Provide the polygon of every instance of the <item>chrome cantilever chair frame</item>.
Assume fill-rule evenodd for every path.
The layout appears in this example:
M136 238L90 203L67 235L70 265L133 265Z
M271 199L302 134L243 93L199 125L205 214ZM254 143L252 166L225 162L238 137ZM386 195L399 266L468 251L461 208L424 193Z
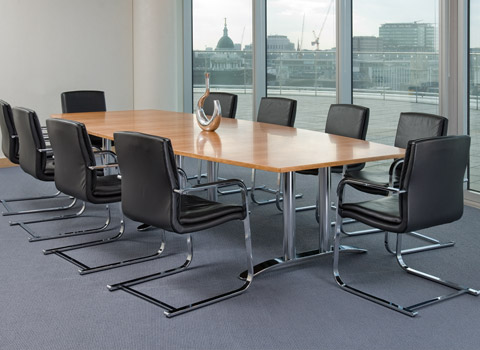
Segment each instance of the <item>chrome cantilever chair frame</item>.
M425 251L455 246L455 241L447 241L443 242L430 236L422 234L418 232L405 232L406 235L422 240L431 244L404 249L400 252L404 255ZM342 225L341 229L341 233L347 236L359 236L369 234L385 232L384 241L386 250L395 256L396 250L391 249L389 242L389 233L377 228L373 228L349 232L345 230ZM394 177L398 167L404 162L404 159L398 159L392 163L389 172L389 184L390 188L395 188ZM350 219L346 219L342 224L347 224L356 222L356 220ZM331 222L332 226L335 226L336 222ZM364 181L362 183L364 184L369 183ZM370 183L375 186L378 184ZM385 186L381 186L378 188L382 188ZM391 195L391 190L388 195Z
M371 294L362 291L345 283L340 275L339 268L340 238L342 231L342 218L338 213L337 208L334 247L334 256L333 271L335 280L341 288L351 293L406 315L413 317L418 314L418 309L467 293L476 296L480 295L480 290L478 290L445 280L441 278L410 267L404 262L402 255L402 234L397 234L396 247L394 254L399 265L402 269L408 273L434 282L454 289L456 292L436 297L405 307L393 302L383 299ZM345 180L342 187L339 187L339 201L343 200L344 189L344 185L353 183L357 185L362 185L370 187L377 187L380 189L385 189L393 193L406 193L395 188L379 186L354 180ZM388 251L388 241L386 238L385 245ZM388 232L385 233L387 238Z
M350 185L368 187L395 193L399 196L407 196L409 187L399 189L391 187L387 187L348 178L344 178L340 183L337 190L338 202L336 216L335 237L334 250L333 273L336 283L343 289L351 293L391 309L412 317L417 315L420 308L467 293L476 296L480 295L480 290L475 289L461 285L421 271L408 266L403 259L402 254L402 237L410 224L408 220L404 224L405 217L400 216L400 221L397 225L397 240L395 254L398 263L402 269L408 273L448 287L454 289L456 292L436 297L405 307L362 291L356 288L346 284L340 276L339 267L340 237L342 231L343 219L338 209L343 207L343 201L345 186ZM455 214L446 211L442 215L447 215L447 218L441 220L435 216L431 221L433 225L450 222L455 220L462 215L455 212ZM423 221L419 222L417 217L412 224L418 227L428 227L429 224ZM419 186L418 174L415 186ZM412 177L413 171L405 176ZM401 200L407 197L399 197L399 205ZM408 210L402 206L399 210ZM451 211L457 210L455 206ZM423 159L419 157L419 162ZM349 208L344 210L354 210ZM368 214L369 217L374 214Z
M420 117L432 123L435 119L439 126L431 126L426 135L424 130L420 132L416 130L413 132L417 134L417 138L443 136L447 136L448 123L448 119L436 115L425 113L407 112L409 113L401 113L398 125L395 143L396 147L406 147L406 135L399 134L398 129L405 129L407 124L404 122L402 127L402 118L408 121L408 119L413 117L417 118ZM427 245L419 246L413 248L403 249L402 253L403 255L421 252L429 250L451 247L455 245L455 241L449 241L443 242L430 236L424 235L417 232L406 232L405 234L413 237L428 243ZM397 168L402 165L403 167L403 159L396 159L391 165L389 171L389 187L395 187L395 174L397 174ZM380 233L385 231L375 228L348 232L342 228L342 233L347 236L360 236L373 233ZM385 232L385 246L388 252L395 255L395 250L392 250L389 245L388 232ZM356 220L350 219L344 221L344 224L352 223ZM334 221L331 226L335 225Z
M251 237L247 196L247 189L243 182L239 180L228 180L226 181L220 181L213 183L196 185L190 188L177 190L173 190L180 195L190 193L225 187L239 186L241 191L243 205L246 207L246 217L242 220L244 227L244 232L247 260L247 269L248 273L243 285L240 287L206 299L187 304L183 306L175 307L153 297L132 288L133 286L181 272L188 268L192 261L193 255L193 247L191 234L187 232L187 256L185 262L181 265L177 267L153 274L118 283L108 285L107 287L110 291L121 290L151 303L164 309L164 314L168 317L173 317L241 294L251 285L253 278L253 260L251 242Z
M105 231L109 226L111 222L111 217L110 206L106 204L105 208L107 212L106 221L101 226L82 230L69 231L51 235L39 235L28 225L31 224L70 219L80 217L86 211L86 202L80 201L82 204L81 208L76 213L55 216L47 218L18 221L10 221L9 226L19 226L30 235L29 242L33 242L53 239L77 236L101 232ZM118 168L118 164L114 163L104 164L89 167L90 170L94 171L114 168ZM107 150L103 150L93 153L97 155L105 155L110 156L116 159L115 153ZM73 201L69 208L72 208L78 200L72 197Z
M125 220L122 218L119 231L116 235L106 238L73 245L54 248L44 250L43 253L46 255L54 254L81 268L78 271L81 275L93 273L120 267L156 259L162 254L165 248L165 235L164 230L162 230L160 247L155 253L140 257L97 266L91 267L64 253L64 252L100 245L111 243L120 239L124 235L125 229ZM178 169L179 176L181 176L182 181L180 182L182 185L186 185L187 179L186 173L182 169ZM92 170L105 167L103 164L102 166L88 167ZM110 214L109 219L106 224L105 229L110 219ZM121 175L117 176L121 179Z
M97 170L117 167L117 164L96 165L94 154L90 151L91 146L87 131L82 123L65 120L55 119L48 119L47 125L51 134L53 148L56 153L56 159L58 167L63 170L56 173L55 178L57 187L68 193L78 196L82 200L98 204L106 204L109 211L109 204L120 201L121 195L119 176L101 177L97 176ZM125 229L123 219L119 232L113 237L44 250L44 254L54 254L80 267L79 274L84 274L96 272L158 258L163 251L164 243L163 237L159 250L154 254L103 265L91 267L69 256L65 252L92 246L114 242L123 236ZM110 221L110 210L109 217L106 224L99 230L86 230L77 234L93 233L105 229ZM111 152L103 150L102 154L107 154L117 157ZM101 187L100 179L107 182Z
M8 160L14 164L19 164L19 156L18 152L19 148L19 138L14 124L12 112L10 105L6 102L0 99L0 117L1 115L0 123L2 135L5 139L2 139L2 149ZM68 205L49 208L25 210L14 211L7 203L25 201L47 199L55 198L60 196L61 192L59 191L53 194L33 197L10 198L8 199L0 199L0 203L5 207L6 211L2 212L2 216L7 216L16 215L37 213L61 210L65 210L70 208L76 203L74 201ZM45 140L47 139L44 127L41 127L42 133Z

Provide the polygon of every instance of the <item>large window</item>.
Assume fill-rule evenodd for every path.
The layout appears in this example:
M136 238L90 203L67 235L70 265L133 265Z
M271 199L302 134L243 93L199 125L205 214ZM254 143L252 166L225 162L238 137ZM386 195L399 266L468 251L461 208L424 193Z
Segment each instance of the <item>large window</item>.
M252 0L193 0L192 4L193 20L192 28L193 36L193 105L195 106L199 98L205 92L205 72L210 73L210 85L211 91L218 91L234 93L239 96L236 118L253 120L252 111Z
M336 101L335 4L335 0L305 0L299 1L267 0L267 36L266 40L267 58L266 67L268 96L286 97L298 100L295 127L316 130L324 130L326 114L330 105Z
M470 39L469 46L469 132L471 139L471 151L469 171L469 189L480 191L480 156L478 156L480 152L480 90L480 14L480 0L470 0L470 20L469 37Z
M412 111L438 114L439 78L438 1L399 0L353 0L352 70L353 88L353 103L370 107L370 122L367 136L369 140L392 145L400 113Z

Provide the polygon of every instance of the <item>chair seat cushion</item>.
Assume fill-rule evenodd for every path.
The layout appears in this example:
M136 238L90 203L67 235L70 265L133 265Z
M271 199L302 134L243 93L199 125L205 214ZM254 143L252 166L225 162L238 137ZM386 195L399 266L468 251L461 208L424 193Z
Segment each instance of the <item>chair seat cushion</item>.
M92 192L94 196L103 197L117 196L120 197L121 191L121 180L115 175L109 175L107 176L101 176L96 178L96 184L94 187Z
M178 218L179 223L183 225L190 225L199 224L203 222L212 221L223 218L227 221L235 219L244 219L246 215L245 210L243 206L215 202L193 195L182 195L180 202L180 212Z
M367 223L371 220L376 221L380 220L388 224L398 225L402 222L399 210L399 198L396 194L391 196L369 201L353 203L344 203L339 207L341 217L351 217L355 219L361 218L361 221Z

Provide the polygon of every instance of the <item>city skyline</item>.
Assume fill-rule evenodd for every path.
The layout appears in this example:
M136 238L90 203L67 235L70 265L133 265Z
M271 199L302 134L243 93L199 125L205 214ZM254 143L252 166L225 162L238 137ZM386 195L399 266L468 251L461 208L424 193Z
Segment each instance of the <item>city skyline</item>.
M335 0L298 0L294 2L290 0L267 0L267 35L285 35L296 45L303 40L302 49L316 49L312 43L315 39L313 32L319 37L319 50L335 48ZM223 32L224 17L226 18L230 37L234 43L242 43L242 48L252 43L252 0L193 0L193 42L194 50L204 50L208 47L214 49ZM401 1L391 0L380 1L376 0L354 0L353 5L353 24L354 36L378 36L378 28L385 23L410 23L415 22L437 24L438 12L438 0L405 0ZM411 12L411 8L416 8L415 14Z

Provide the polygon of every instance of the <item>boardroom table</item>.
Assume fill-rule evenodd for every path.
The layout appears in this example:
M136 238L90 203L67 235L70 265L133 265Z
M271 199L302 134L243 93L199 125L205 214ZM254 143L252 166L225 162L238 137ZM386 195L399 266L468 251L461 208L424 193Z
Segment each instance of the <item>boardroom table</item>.
M331 253L331 242L329 213L330 209L330 167L344 165L404 157L404 149L386 145L309 130L295 128L237 119L223 118L219 128L213 132L204 131L199 127L193 114L158 110L131 110L123 111L55 114L51 117L73 120L84 123L89 134L101 137L106 141L105 145L108 149L115 131L132 131L170 138L175 156L195 158L207 161L208 181L214 181L217 177L215 163L221 163L278 173L282 175L284 209L283 214L283 256L265 261L255 266L254 273L258 274L270 268L310 257ZM318 184L319 249L300 253L296 253L295 236L296 231L295 214L295 171L319 168ZM216 191L211 191L208 197L215 199Z

